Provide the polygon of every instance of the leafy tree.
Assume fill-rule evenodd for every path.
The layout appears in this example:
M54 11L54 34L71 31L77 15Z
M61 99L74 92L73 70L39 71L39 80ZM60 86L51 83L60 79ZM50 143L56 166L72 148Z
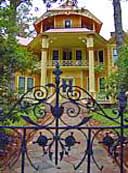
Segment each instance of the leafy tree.
M1 39L0 45L1 63L5 64L4 65L4 70L6 66L7 68L8 66L8 74L10 74L10 88L14 89L14 74L17 69L22 69L27 66L28 64L30 68L31 66L32 59L30 57L30 53L29 53L24 49L26 48L21 48L21 47L18 43L16 37L21 31L22 29L22 36L23 34L23 28L26 29L22 24L23 24L22 19L21 20L22 16L24 20L26 19L27 24L29 20L30 19L25 16L28 16L29 10L30 9L25 6L26 3L29 7L31 4L29 0L9 0L8 5L6 0L2 0L0 4L1 5L0 14L0 41ZM2 65L1 68L3 69ZM23 13L24 15L24 16L22 15ZM25 25L25 26L29 27L26 25ZM19 24L20 22L20 26Z
M12 26L14 27L18 26L16 31L14 32L16 32L15 35L21 35L21 32L23 37L25 32L25 30L29 28L29 24L31 20L32 22L34 18L33 19L32 13L30 16L30 11L32 6L31 1L32 0L1 0L0 4L1 10L2 11L6 12L7 15L7 10L11 11L10 12L9 17L8 15L9 21L11 21ZM12 35L12 32L11 33Z
M18 24L18 31L17 35L21 37L31 37L31 34L33 37L32 33L33 35L33 28L31 26L33 22L36 18L37 17L34 17L30 12L32 7L33 6L22 3L17 9L16 23Z
M14 84L15 78L15 72L18 71L24 71L27 69L31 69L32 71L36 63L36 57L35 59L31 52L28 52L26 48L18 44L16 37L19 31L19 29L17 25L17 19L16 21L17 16L14 9L18 6L19 7L18 3L17 5L12 8L11 1L9 5L4 3L6 2L4 0L1 4L0 15L0 73L1 71L0 80L0 104L7 105L11 105L12 101L14 97L13 96L16 88L15 87L15 82ZM8 104L5 100L5 104L3 99L6 95L8 102ZM13 18L15 20L10 20ZM12 2L15 3L15 1Z
M111 100L114 104L116 101L118 90L119 75L118 72L115 71L111 73L109 77L105 80L106 91L105 92L106 98L111 99Z
M121 86L127 91L128 91L128 44L126 40L126 44L121 47L120 48L120 49L117 62L116 61L117 67L117 69L113 72L112 72L106 81L107 90L106 94L109 96L113 96L112 95L116 97L118 91Z

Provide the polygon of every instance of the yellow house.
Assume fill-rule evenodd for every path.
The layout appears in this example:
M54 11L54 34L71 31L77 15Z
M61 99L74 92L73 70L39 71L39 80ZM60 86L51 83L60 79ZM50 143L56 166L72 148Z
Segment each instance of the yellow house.
M43 85L54 82L54 76L52 72L55 67L56 60L60 65L63 72L61 77L68 81L66 82L72 81L74 86L75 85L79 86L87 90L94 96L98 93L104 91L104 80L109 74L112 68L113 62L113 52L115 45L111 44L111 41L108 41L99 34L103 23L88 10L84 8L79 8L70 1L68 1L63 4L57 8L47 10L34 24L35 29L38 35L27 45L30 50L39 57L39 61L40 67L37 74L30 76L28 74L23 76L21 74L17 74L17 78L16 79L18 88L23 87L26 89L31 87L35 85Z

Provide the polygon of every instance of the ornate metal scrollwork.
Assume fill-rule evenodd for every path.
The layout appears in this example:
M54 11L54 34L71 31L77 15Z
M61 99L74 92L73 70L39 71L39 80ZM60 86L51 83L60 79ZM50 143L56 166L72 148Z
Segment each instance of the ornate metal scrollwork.
M6 112L0 107L0 121L1 123L5 122L8 118L12 118L15 114L25 122L25 126L21 126L11 125L13 126L0 125L0 129L7 129L18 130L17 135L18 133L21 146L18 145L18 151L12 165L16 162L21 154L21 173L25 173L25 155L28 160L30 164L35 170L39 170L39 167L33 163L30 152L28 150L28 143L32 141L37 131L41 131L39 137L36 136L36 140L30 145L37 145L41 148L42 156L48 155L50 160L54 162L56 166L62 161L70 156L75 147L82 145L80 153L80 157L81 157L77 163L71 163L76 171L86 160L87 164L87 172L90 173L91 169L91 159L100 171L103 169L103 165L99 164L95 157L94 146L95 143L98 139L98 135L106 129L115 131L116 136L118 139L120 135L122 139L124 136L124 129L128 128L127 121L127 117L124 118L123 115L126 105L126 96L124 99L124 93L119 95L119 111L113 116L106 114L100 105L89 93L89 92L78 86L73 86L71 82L67 84L63 79L61 84L60 80L61 80L60 76L62 73L58 64L57 63L56 68L53 72L55 76L55 84L47 84L44 86L38 86L34 87L21 96L19 100L12 107L10 111ZM115 123L115 126L99 126L91 125L92 120L94 119L97 114L103 117L107 120ZM0 132L0 150L6 150L9 141L7 136ZM120 167L121 173L123 173L124 168L123 166L123 155L120 155L121 161L120 160L121 168ZM122 152L124 147L123 148L124 141L120 140L120 146ZM116 149L114 149L113 152L114 158L116 154ZM8 166L12 164L9 161Z

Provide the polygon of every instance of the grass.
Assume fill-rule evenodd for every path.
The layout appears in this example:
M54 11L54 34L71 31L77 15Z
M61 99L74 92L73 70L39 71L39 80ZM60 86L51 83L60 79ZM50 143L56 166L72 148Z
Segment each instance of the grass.
M39 117L35 116L38 115L40 110L40 109L38 106L37 109L34 111L30 106L30 108L28 107L27 109L15 112L13 112L11 117L2 122L0 122L0 125L3 126L24 126L28 124L29 123L25 121L22 117L22 116L26 116L30 118L31 120L36 122L40 117L38 116ZM3 131L7 133L8 134L13 133L11 132L13 131L8 128L3 129L3 127L0 131Z
M112 126L117 125L117 123L113 121L112 121L109 119L101 115L99 115L99 114L94 112L92 115L93 115L93 119L101 122L102 125L107 126ZM109 117L113 118L117 115L112 114L112 109L104 109L104 111Z
M93 115L93 119L100 122L101 124L101 126L116 126L120 125L120 119L119 117L117 120L119 123L118 125L116 122L115 122L109 119L104 117L105 116L99 115L99 114L94 112L92 115ZM104 111L109 117L113 118L117 116L118 115L116 115L112 113L112 109L104 109ZM128 135L128 129L124 129L124 132L127 137ZM124 112L124 116L125 118L128 114L127 111L125 114ZM124 123L128 125L128 123L126 122ZM120 131L119 129L118 131Z

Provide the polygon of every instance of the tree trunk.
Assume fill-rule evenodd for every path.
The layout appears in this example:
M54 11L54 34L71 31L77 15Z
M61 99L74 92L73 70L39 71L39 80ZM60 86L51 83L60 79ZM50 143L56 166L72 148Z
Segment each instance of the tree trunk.
M114 21L115 29L116 41L117 51L119 51L119 48L122 46L123 42L123 31L122 22L122 18L121 7L120 0L113 0L113 4L114 14Z

